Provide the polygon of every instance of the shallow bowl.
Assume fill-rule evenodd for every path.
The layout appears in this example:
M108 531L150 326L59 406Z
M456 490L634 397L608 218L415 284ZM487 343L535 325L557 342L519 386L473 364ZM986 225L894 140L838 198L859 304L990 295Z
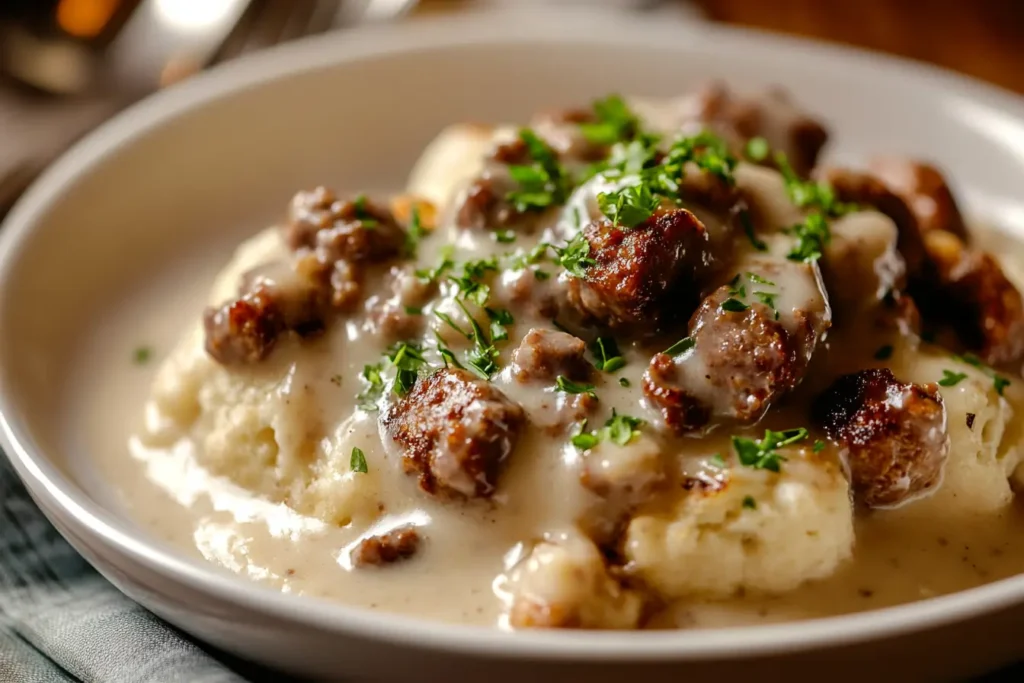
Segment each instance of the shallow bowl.
M253 231L277 218L293 190L320 183L352 188L398 186L423 145L450 121L515 121L540 108L584 102L609 90L648 95L674 95L709 77L726 78L740 89L777 82L826 119L833 133L829 156L842 161L881 151L926 156L951 169L971 214L1024 236L1024 103L1010 94L934 69L849 50L697 24L659 22L595 13L531 12L425 21L303 41L222 67L134 106L86 138L44 174L5 220L0 241L0 406L3 446L40 506L65 537L118 588L170 622L222 648L289 671L339 679L597 681L664 675L754 680L829 676L835 680L947 678L975 673L1024 656L1024 575L953 595L851 616L749 628L635 633L532 632L514 633L427 622L273 592L188 558L128 520L90 463L91 453L76 444L67 412L68 374L89 359L76 352L77 340L129 291L144 288L163 270L200 247Z

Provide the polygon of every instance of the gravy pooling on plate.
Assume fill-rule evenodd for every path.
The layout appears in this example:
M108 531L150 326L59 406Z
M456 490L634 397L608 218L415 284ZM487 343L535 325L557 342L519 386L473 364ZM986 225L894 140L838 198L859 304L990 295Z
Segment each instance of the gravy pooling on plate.
M1024 568L1021 525L1010 483L1018 463L1024 312L1020 296L995 259L975 246L942 175L923 162L883 158L862 171L817 166L827 131L778 90L743 98L715 85L663 102L607 97L586 110L543 113L523 128L456 125L434 141L414 170L406 194L392 197L316 189L295 195L284 223L245 242L217 281L206 312L157 372L143 427L129 445L150 472L177 470L181 476L163 478L159 505L178 511L189 544L217 564L292 592L326 595L354 604L505 627L632 628L742 623L853 611L959 590Z

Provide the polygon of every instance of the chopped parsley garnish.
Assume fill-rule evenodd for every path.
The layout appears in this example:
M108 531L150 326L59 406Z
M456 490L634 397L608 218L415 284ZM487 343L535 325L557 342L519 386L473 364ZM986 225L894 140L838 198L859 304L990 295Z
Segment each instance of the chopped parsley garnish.
M408 228L406 232L404 249L407 256L411 258L415 258L419 244L422 239L427 233L421 223L419 208L415 203L411 206L410 221Z
M646 423L642 420L634 417L618 414L613 408L612 415L601 429L593 432L586 432L587 420L581 424L579 433L572 437L571 442L574 446L582 450L587 450L594 447L603 440L609 441L621 446L627 445L631 440L639 435L639 429Z
M826 445L825 441L820 440L816 440L813 444L812 451L815 453L820 453L825 449Z
M580 129L584 136L589 142L600 145L611 145L622 140L631 139L638 129L638 122L634 113L630 110L620 95L612 94L605 98L594 102L592 106L597 122L587 122L580 124Z
M762 137L756 137L749 139L745 146L745 156L755 162L761 162L767 159L770 153L770 148L766 139Z
M598 337L589 346L591 352L596 359L595 366L600 370L611 373L621 369L626 364L614 338L610 337Z
M697 167L718 177L730 185L736 184L732 173L738 161L728 151L726 143L718 136L708 131L704 131L696 135L677 139L671 146L662 165L667 170L674 171L677 178L682 176L683 168L686 163L693 162Z
M553 246L545 242L541 242L528 252L512 254L508 262L508 267L514 271L526 269L529 265L534 265L541 262L546 258L548 249Z
M618 383L623 387L628 387L630 386L630 382L627 378L623 377L619 378Z
M557 390L563 392L571 394L585 394L597 400L594 384L578 383L573 381L559 374L556 379L556 386Z
M947 369L944 369L942 378L938 382L939 386L950 387L954 386L963 380L967 378L966 373L960 373L951 371Z
M533 272L534 278L537 280L546 280L550 278L552 274L544 270L536 269Z
M727 298L720 306L721 310L731 312L741 312L750 308L750 306L735 298Z
M831 234L826 218L820 213L809 213L804 221L793 226L788 231L795 236L797 240L795 245L787 256L791 260L809 262L815 261L822 257L824 248L831 240Z
M643 183L636 185L628 186L611 193L598 193L597 202L601 212L616 225L627 228L633 228L651 217L660 204L660 199L653 195L649 186Z
M748 211L745 209L739 212L739 220L748 239L756 250L761 251L767 251L768 247L766 243L757 237L754 230L753 222Z
M134 363L138 365L144 365L152 358L152 349L148 346L141 346L134 349L132 357Z
M387 355L391 364L397 371L392 388L393 392L401 396L406 395L412 388L418 378L419 371L426 363L421 350L417 345L404 342L400 342Z
M382 363L378 363L371 365L365 365L361 377L366 386L363 391L357 395L358 407L363 410L369 412L376 411L377 407L376 402L384 392L384 381L382 375Z
M746 290L745 286L740 284L741 279L741 275L737 274L728 284L730 288L728 293L732 296L745 297L746 295Z
M597 163L590 167L587 173L588 177L600 172L604 172L611 176L638 173L655 165L658 154L657 145L659 141L659 136L644 133L628 143L619 142L612 147L607 161Z
M516 234L513 230L507 229L493 232L492 235L495 240L500 243L513 243L516 239Z
M449 279L458 287L460 297L482 306L486 305L490 292L490 287L482 281L488 273L498 271L498 262L496 257L487 258L464 262L460 273Z
M707 463L713 467L717 469L724 469L727 467L727 463L720 453L715 453L712 457L708 459Z
M664 351L665 354L671 356L678 356L694 348L695 342L691 337L684 337Z
M775 472L779 472L781 468L781 462L786 459L782 454L778 453L778 449L805 439L809 435L806 428L797 428L778 432L766 429L764 437L760 441L744 437L732 436L732 442L741 464L756 469L763 469Z
M447 245L441 252L441 261L434 269L420 269L415 271L415 275L422 280L429 282L439 279L443 274L454 266L454 261L451 259L455 249L451 245Z
M519 131L519 138L525 144L532 162L528 165L509 165L509 172L513 180L519 185L518 189L509 192L506 198L512 203L517 211L526 212L533 210L542 210L554 205L564 204L571 188L570 180L565 170L559 163L553 150L530 129L524 128Z
M355 210L355 216L361 223L364 228L373 228L377 226L378 222L368 208L368 197L364 194L358 194L353 201L353 206Z
M987 365L974 354L967 353L961 356L954 356L959 360L979 369L987 375L992 378L994 387L998 395L1002 396L1006 387L1010 385L1010 380L997 374L996 371Z
M817 209L826 217L836 217L858 210L857 205L838 201L831 186L822 182L805 181L798 176L792 168L784 154L776 152L774 159L779 170L783 176L787 192L791 200L797 207Z
M506 309L497 309L485 308L485 311L490 321L490 333L492 341L503 341L509 339L508 331L506 326L514 323L514 318L511 312Z
M891 358L895 348L891 345L884 345L879 347L874 354L874 358L877 360L887 360Z
M745 274L748 279L752 282L758 284L770 286L776 286L776 283L765 278L755 273L747 271Z
M760 291L753 292L753 294L760 302L771 308L776 309L776 319L778 319L779 314L776 306L775 299L778 293L772 293Z
M352 472L359 473L368 473L368 468L364 453L359 447L353 447L350 459L350 468Z
M481 326L465 307L461 300L456 302L466 316L471 326L471 330L467 332L458 326L449 316L435 311L435 314L450 326L468 339L473 342L474 348L467 353L465 365L485 379L489 379L499 368L497 361L499 353Z
M463 367L441 336L435 331L435 339L438 353L441 357L443 363L446 368L453 367L461 369Z
M582 233L577 233L563 248L553 247L557 255L557 262L573 276L579 278L585 277L585 268L597 263L589 255L591 246Z
M404 310L406 314L411 315L422 315L422 308L413 306L403 306Z
M742 507L746 509L756 509L757 505L756 500L752 496L748 495L743 498Z

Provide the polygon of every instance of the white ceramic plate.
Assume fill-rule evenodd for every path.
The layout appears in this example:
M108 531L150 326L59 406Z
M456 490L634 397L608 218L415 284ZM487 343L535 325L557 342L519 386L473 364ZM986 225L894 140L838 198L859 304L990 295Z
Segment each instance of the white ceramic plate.
M1024 232L1024 103L1007 93L932 69L852 51L725 29L570 12L549 15L533 10L528 14L438 20L315 39L231 64L135 106L81 142L42 177L9 216L0 235L0 403L4 447L42 508L64 535L116 586L172 623L225 649L290 670L327 677L428 680L620 680L667 673L681 677L801 677L826 660L831 680L952 675L982 670L1024 655L1024 575L947 597L849 617L729 630L634 633L533 632L516 634L412 620L271 592L186 558L126 520L89 463L89 454L69 448L65 377L77 333L112 305L115 290L141 287L177 253L243 224L251 231L278 217L285 198L297 188L323 182L342 187L397 186L423 146L446 123L461 120L517 120L539 108L583 102L611 90L648 95L673 95L708 77L724 77L740 88L779 82L829 122L834 133L829 155L848 160L875 150L931 157L951 170L971 212Z

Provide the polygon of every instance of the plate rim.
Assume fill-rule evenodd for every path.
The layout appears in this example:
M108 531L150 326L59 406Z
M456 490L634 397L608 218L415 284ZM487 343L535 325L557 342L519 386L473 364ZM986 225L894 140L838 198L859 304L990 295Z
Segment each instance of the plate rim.
M418 647L477 656L533 658L543 660L641 661L702 660L724 657L744 658L852 644L941 627L1024 602L1024 573L961 592L879 610L769 625L653 632L505 632L494 628L462 625L375 611L324 600L290 595L221 572L134 531L130 521L103 508L60 471L30 435L4 379L7 370L0 365L0 441L16 470L49 518L62 513L111 551L170 581L271 618L333 632ZM723 50L734 48L783 60L813 56L826 71L837 61L856 71L878 69L880 81L914 81L914 87L970 95L978 103L1010 114L1024 125L1024 98L998 87L933 66L845 46L701 22L667 22L636 16L625 18L615 11L566 9L502 10L500 26L493 11L469 12L460 16L420 18L402 24L369 27L300 40L230 62L132 105L82 138L35 181L0 225L0 292L8 291L14 262L36 223L67 185L136 139L192 109L256 86L306 71L392 55L409 55L424 49L467 47L497 41L502 44L608 40L635 45L680 49L674 43L684 36L702 49ZM572 32L561 30L559 22L569 22Z

